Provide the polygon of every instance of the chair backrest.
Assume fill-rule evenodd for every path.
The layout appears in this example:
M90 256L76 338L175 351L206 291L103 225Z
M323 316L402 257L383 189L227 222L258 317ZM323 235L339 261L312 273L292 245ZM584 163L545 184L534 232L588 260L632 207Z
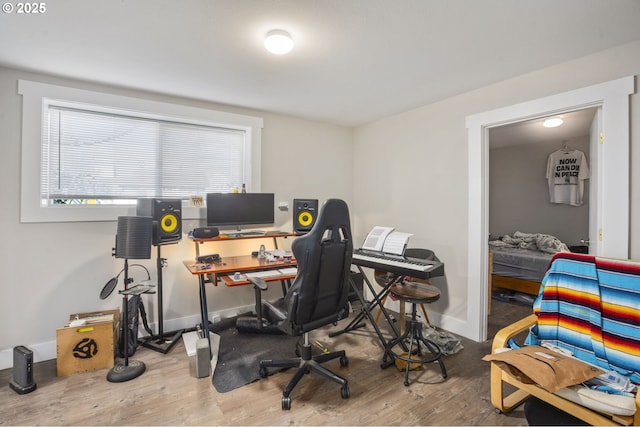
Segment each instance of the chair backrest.
M285 327L294 334L300 334L337 321L348 316L348 305L349 279L353 246L348 206L343 200L329 198L321 208L316 221L309 233L296 239L292 245L292 251L297 261L298 273L285 297L285 305L287 312L287 318L280 327Z
M414 258L422 260L431 261L441 262L432 250L423 248L406 248L404 254L407 257Z
M551 265L543 280L539 296L534 303L534 311L538 316L538 321L528 339L529 344L549 343L567 349L580 359L606 369L611 369L629 376L635 381L640 380L640 263L606 259L587 255L568 253L558 253L553 257Z

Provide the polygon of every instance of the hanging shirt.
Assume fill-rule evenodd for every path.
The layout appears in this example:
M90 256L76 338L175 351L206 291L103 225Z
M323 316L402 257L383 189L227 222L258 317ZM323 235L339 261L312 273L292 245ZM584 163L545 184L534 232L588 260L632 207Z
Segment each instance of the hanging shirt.
M569 151L561 150L556 151L550 154L548 160L546 177L548 181L549 187L550 203L567 204L574 206L581 206L583 203L584 181L589 178L589 170L585 154L583 152L574 149Z

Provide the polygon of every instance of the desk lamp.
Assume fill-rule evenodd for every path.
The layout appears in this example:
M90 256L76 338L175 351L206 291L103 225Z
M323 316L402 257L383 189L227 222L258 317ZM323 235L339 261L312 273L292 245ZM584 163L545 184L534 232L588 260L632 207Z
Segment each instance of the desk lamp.
M124 361L116 363L107 375L107 380L111 382L123 382L139 377L147 368L143 362L135 360L129 360L128 353L128 296L130 292L128 286L132 281L128 274L128 259L150 259L151 255L152 233L152 217L140 216L119 216L117 225L115 257L124 259L124 290L119 292L123 297L123 320L125 324L123 328L123 347Z

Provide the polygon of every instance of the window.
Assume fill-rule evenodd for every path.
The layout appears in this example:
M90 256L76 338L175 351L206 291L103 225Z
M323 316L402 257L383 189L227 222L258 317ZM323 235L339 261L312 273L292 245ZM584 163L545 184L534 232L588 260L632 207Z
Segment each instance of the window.
M248 190L260 191L259 172L261 119L178 105L161 103L24 81L20 81L19 90L23 97L23 174L21 218L22 222L113 220L119 215L135 215L135 199L146 197L162 197L188 199L193 195L203 196L208 192L230 192L246 184ZM183 217L199 217L199 210L184 208ZM34 127L42 132L33 132Z

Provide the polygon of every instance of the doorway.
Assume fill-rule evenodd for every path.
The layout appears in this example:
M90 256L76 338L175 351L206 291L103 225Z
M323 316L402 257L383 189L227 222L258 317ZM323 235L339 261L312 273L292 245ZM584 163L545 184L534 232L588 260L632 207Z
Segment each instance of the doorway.
M597 177L592 194L598 206L592 214L598 235L592 250L593 254L627 258L629 247L629 105L629 95L633 93L634 85L633 76L616 80L572 91L467 117L469 182L468 201L468 216L469 220L468 241L467 319L469 323L470 339L484 342L487 338L488 269L488 187L489 129L511 123L593 107L601 107L601 129L607 129L607 136L597 138L591 145L591 157L597 170Z
M589 166L593 160L590 153L591 133L598 133L598 108L592 107L489 128L489 151L488 210L489 250L492 254L494 279L493 288L488 290L488 339L499 329L531 313L531 307L540 282L548 266L551 254L537 247L536 236L548 236L540 242L548 247L555 246L561 250L560 242L573 251L588 252L588 244L593 235L590 231L590 205L596 202L597 198L591 198L589 190L592 183ZM550 203L551 199L547 169L550 156L560 156L575 160L584 156L584 160L577 167L573 162L566 170L580 170L587 178L575 187L579 191L561 192L560 196L571 194L571 203ZM550 118L562 122L557 126L544 126ZM555 172L559 175L566 172Z
M556 152L584 153L587 164L584 171L588 173L592 160L590 145L590 133L598 133L598 108L593 107L489 128L489 208L488 212L490 240L495 240L505 235L511 235L517 231L534 234L547 234L556 237L568 246L576 246L595 238L595 233L590 233L589 226L590 203L598 201L589 194L591 184L596 184L597 176L594 172L594 181L587 179L582 182L583 191L573 193L576 200L572 200L573 205L567 204L550 203L549 185L546 175L547 162L550 154ZM546 128L544 124L550 118L562 120L562 125Z

